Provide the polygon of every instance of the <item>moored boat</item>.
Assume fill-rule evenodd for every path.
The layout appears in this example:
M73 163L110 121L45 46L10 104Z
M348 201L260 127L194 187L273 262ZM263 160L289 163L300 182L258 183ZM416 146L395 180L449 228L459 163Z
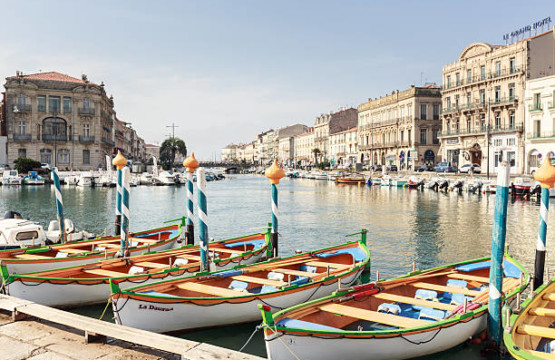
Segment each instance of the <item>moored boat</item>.
M6 170L3 172L2 179L2 185L6 186L13 185L21 185L22 183L22 179L19 175L17 170Z
M29 171L28 175L23 176L23 181L25 185L44 185L45 183L45 178L39 175L37 171Z
M262 307L265 340L268 357L273 360L296 359L310 360L343 359L359 360L376 359L405 359L425 356L449 349L462 343L486 328L487 312L489 297L489 257L414 273L396 279L358 286L344 291L338 291L330 296L286 309L272 315L268 307ZM526 288L529 278L524 268L511 257L506 256L504 264L503 292L508 300Z
M536 296L528 299L522 304L522 309L520 314L514 314L510 316L510 324L509 331L504 332L504 342L506 347L512 356L517 359L535 360L542 359L553 359L555 356L555 330L553 328L555 313L555 278L550 283L540 286L536 291Z
M336 184L364 184L366 180L363 176L359 175L351 174L353 175L349 175L341 177L336 178L335 181Z
M164 281L148 285L122 290L114 283L112 290L112 305L117 323L142 329L158 332L166 332L219 326L260 320L260 313L256 308L256 304L264 304L276 310L330 294L340 286L351 286L369 264L369 252L362 240L280 259L211 274L200 274L196 276L176 280Z
M522 177L517 177L514 182L513 184L512 195L515 196L524 197L529 195L531 190L531 188L534 184L533 182L529 181L528 181Z
M106 301L110 297L109 280L117 281L119 287L123 289L143 284L190 275L200 271L200 247L196 245L133 256L125 259L110 259L87 265L23 274L9 274L5 266L1 266L0 270L4 283L6 294L50 306L61 306L66 307L88 305ZM268 246L269 232L249 235L210 243L210 270L216 271L246 264L253 264L265 259Z

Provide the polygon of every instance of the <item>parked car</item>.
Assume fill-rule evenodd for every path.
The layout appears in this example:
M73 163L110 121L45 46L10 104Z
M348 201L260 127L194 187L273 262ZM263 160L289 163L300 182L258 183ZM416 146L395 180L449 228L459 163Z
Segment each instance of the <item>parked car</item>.
M460 173L474 173L479 174L481 173L481 169L480 165L475 163L473 164L472 164L468 163L470 164L465 164L459 168Z
M434 168L435 171L441 173L448 173L446 172L456 173L457 169L453 166L452 166L450 162L439 162Z
M391 165L387 167L387 171L390 172L397 172L398 170L397 165Z
M422 165L415 171L419 172L430 171L434 171L434 167L431 165Z
M382 166L380 165L373 165L372 168L372 170L377 171L382 171Z

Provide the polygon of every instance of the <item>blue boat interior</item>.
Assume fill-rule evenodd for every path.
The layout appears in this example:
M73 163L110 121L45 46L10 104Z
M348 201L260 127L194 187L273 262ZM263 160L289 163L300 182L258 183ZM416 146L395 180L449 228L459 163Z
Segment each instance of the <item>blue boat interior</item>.
M135 235L132 237L138 238L151 237L156 236L160 234L168 234L168 238L171 238L178 235L179 234L179 230L177 229L174 229L170 230L166 230L155 232L150 232L137 235Z
M266 243L264 239L258 239L256 240L251 240L233 243L227 244L224 246L230 248L243 247L251 245L254 247L251 251L257 250L264 247Z
M329 251L321 253L316 254L317 257L326 258L342 254L349 254L353 256L356 261L363 261L367 258L367 254L362 249L358 247L353 247L355 248L347 248L334 251Z

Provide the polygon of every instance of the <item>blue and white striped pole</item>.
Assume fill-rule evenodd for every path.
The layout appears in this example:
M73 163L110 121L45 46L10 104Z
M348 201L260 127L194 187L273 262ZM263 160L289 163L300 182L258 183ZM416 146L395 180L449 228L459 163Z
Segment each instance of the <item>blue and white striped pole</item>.
M510 168L507 162L503 162L498 169L493 232L492 237L491 265L490 269L488 323L488 329L489 339L495 342L497 346L501 346L502 336L502 321L501 317L502 311L502 304L503 268L506 232L507 211L509 195L510 175Z
M52 170L52 175L55 187L56 206L57 212L57 219L59 224L60 234L60 239L61 243L65 243L66 239L64 219L63 210L63 198L62 200L60 181L58 173L58 170L55 166Z
M122 169L127 165L127 160L123 156L119 150L118 153L114 159L113 158L112 163L117 169L117 182L116 193L115 230L115 234L116 236L121 234L121 213L122 191Z
M272 257L278 257L278 193L276 185L279 184L280 179L285 176L283 169L278 165L275 159L274 162L265 172L265 176L270 179L270 183L272 184L272 222L271 245L271 249Z
M122 170L122 194L121 209L122 215L120 241L120 247L119 256L126 256L128 246L129 238L129 217L130 213L129 208L130 174L130 170L127 166Z
M199 168L197 171L198 205L199 228L201 257L201 270L205 271L209 270L208 257L208 230L207 223L208 217L207 212L206 183L205 172L203 168Z
M183 164L186 169L187 177L187 214L186 237L186 245L194 245L194 223L193 218L194 214L193 195L193 174L199 165L198 161L196 160L193 152L188 158L184 160Z
M555 176L555 169L552 165L548 156L547 156L543 164L534 175L535 179L540 182L541 188L540 218L536 251L533 290L535 290L544 283L544 277L546 246L547 223L549 206L549 189L554 186Z

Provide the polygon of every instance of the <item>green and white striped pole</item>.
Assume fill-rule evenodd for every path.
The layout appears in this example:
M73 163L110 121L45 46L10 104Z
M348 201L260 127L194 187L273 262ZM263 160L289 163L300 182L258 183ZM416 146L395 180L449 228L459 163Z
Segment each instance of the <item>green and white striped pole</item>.
M129 236L129 217L130 213L129 208L130 174L130 169L126 166L122 171L122 198L121 205L122 215L120 241L120 256L125 256L128 248Z
M270 183L272 184L272 223L271 244L272 256L277 258L278 254L278 197L277 184L279 184L280 179L285 176L283 169L277 164L277 160L274 160L274 162L265 172L265 176L270 179Z
M193 174L199 165L198 161L194 158L194 152L185 160L184 160L183 164L186 169L187 177L187 214L186 237L186 245L194 245L194 223L193 218L194 214L193 195Z
M201 263L201 271L209 271L208 256L208 228L207 224L208 218L207 211L206 188L206 183L205 172L203 168L199 168L197 171L197 184L198 192L197 197L198 207L199 227Z
M502 300L503 268L506 232L507 211L509 195L510 175L510 168L506 161L500 165L498 171L494 219L492 238L491 265L490 269L488 323L488 329L489 339L495 342L496 346L500 346L502 339L502 321L501 317L502 311Z
M117 167L117 178L116 197L115 226L115 236L120 235L121 231L121 216L122 182L122 170L125 166L127 162L119 150L117 156L112 160L112 164Z
M55 187L56 206L57 212L57 219L59 224L60 234L60 239L61 243L65 243L66 239L64 219L63 210L63 198L62 200L60 181L58 173L58 170L55 166L52 170L52 175Z
M540 182L541 188L540 220L539 225L535 263L535 270L534 274L533 291L543 284L544 278L546 247L547 224L549 205L549 189L554 186L555 178L555 167L552 166L549 156L547 156L543 164L534 175L535 179Z

